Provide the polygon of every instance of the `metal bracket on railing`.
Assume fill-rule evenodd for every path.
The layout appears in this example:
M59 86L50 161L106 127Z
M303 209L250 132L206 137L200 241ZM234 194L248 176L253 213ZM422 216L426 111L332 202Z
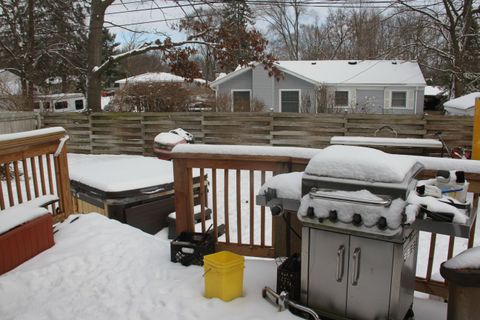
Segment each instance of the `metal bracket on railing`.
M301 305L289 300L288 295L284 290L279 295L272 289L268 287L264 287L262 291L262 295L264 299L277 306L279 312L284 310L290 307L302 312L306 313L311 316L313 320L321 320L315 311L310 308Z
M69 141L69 137L70 136L66 135L60 139L60 142L57 148L57 149L54 154L54 157L58 157L62 151L65 144L68 139Z

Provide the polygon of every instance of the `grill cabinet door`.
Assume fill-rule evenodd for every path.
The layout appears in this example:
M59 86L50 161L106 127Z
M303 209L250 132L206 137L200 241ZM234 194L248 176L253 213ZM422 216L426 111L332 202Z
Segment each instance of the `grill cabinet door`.
M346 308L346 301L348 270L348 255L349 249L348 247L349 239L348 235L315 229L310 229L309 273L308 286L308 306L329 313L344 316Z
M389 319L389 307L391 283L393 258L393 243L355 236L350 236L350 243L347 308L347 317L351 319L363 320L382 319Z

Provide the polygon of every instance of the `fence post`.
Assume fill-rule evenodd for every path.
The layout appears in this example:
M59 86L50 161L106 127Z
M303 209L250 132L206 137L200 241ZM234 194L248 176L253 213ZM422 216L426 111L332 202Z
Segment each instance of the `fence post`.
M477 97L475 101L475 105L474 124L473 132L472 151L472 159L476 160L480 160L480 98Z

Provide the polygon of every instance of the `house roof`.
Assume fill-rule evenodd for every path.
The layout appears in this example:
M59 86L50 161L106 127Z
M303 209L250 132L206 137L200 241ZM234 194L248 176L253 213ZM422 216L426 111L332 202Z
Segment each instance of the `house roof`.
M150 72L122 79L121 79L114 82L120 84L131 83L135 83L156 82L184 82L186 78L169 73L163 72ZM205 83L205 80L201 79L194 79L194 82Z
M448 91L445 89L439 86L426 86L424 90L424 96L439 96L446 95Z
M389 60L330 60L306 61L278 61L274 64L282 71L317 85L325 84L340 85L402 85L425 86L425 80L417 62L411 61ZM211 83L211 86L216 86L250 69L250 67L246 67L235 71Z
M453 108L457 109L466 110L475 106L475 102L476 98L480 98L480 92L474 92L454 99L452 99L444 103L444 108Z

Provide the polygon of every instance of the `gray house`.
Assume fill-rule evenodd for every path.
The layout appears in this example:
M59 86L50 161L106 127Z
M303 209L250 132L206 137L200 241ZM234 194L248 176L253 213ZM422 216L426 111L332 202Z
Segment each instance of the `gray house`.
M355 112L378 113L407 114L423 114L425 80L417 63L413 61L369 60L350 61L344 60L323 60L321 61L279 61L275 62L276 67L282 72L283 78L279 80L268 76L268 71L264 70L263 66L258 64L254 67L243 67L215 80L210 85L216 92L217 97L222 96L228 97L232 111L247 111L251 109L253 102L260 102L269 110L279 112Z

